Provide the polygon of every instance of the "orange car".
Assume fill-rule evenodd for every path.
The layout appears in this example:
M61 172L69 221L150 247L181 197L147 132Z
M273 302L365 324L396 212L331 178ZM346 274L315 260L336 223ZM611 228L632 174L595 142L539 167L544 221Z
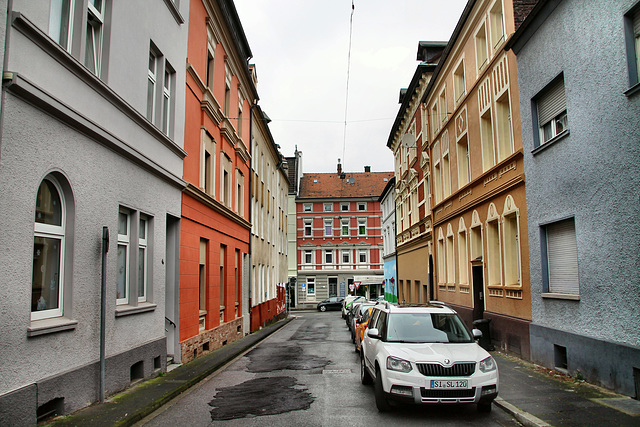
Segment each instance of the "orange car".
M355 337L355 351L359 353L361 350L361 344L364 337L364 332L367 327L372 311L373 307L369 307L362 316L362 319L358 322L356 322Z

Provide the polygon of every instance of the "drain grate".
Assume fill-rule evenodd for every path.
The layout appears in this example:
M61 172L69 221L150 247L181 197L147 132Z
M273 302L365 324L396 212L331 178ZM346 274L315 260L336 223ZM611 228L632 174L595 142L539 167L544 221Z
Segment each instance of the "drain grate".
M325 374L345 374L352 373L352 370L350 369L341 369L337 370L323 370L322 373Z

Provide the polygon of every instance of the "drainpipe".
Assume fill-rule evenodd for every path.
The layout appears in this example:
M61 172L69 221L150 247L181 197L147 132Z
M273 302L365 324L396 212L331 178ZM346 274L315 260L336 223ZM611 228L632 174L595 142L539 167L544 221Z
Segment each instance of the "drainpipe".
M100 399L100 403L104 403L105 393L105 378L106 374L105 359L105 342L106 328L105 324L106 314L106 277L107 255L109 247L109 231L108 227L104 226L102 236L102 269L101 292L101 306L100 329Z
M251 159L249 167L249 187L251 196L249 202L249 217L251 225L249 244L249 251L248 258L249 262L248 281L248 305L249 319L250 323L248 332L251 332L253 315L252 310L252 251L253 229L252 217L253 207L253 198L254 198L252 182L253 180L253 155L256 154L252 152L253 148L253 122L254 108L257 107L257 100L255 99L250 108L249 139L251 155Z

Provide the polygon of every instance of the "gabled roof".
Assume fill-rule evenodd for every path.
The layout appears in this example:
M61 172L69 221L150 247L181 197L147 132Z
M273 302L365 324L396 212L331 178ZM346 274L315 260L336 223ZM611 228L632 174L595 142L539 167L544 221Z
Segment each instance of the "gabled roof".
M390 179L394 176L394 172L364 172L360 173L345 173L343 179L336 173L305 173L301 179L299 193L297 199L307 199L318 198L327 199L350 198L360 198L371 197L378 198Z

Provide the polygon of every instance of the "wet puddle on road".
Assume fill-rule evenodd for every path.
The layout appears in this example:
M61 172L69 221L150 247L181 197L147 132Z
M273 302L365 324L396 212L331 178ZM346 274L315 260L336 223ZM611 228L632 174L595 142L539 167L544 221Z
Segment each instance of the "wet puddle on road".
M209 404L214 409L210 410L212 421L237 419L252 416L275 415L297 410L305 410L309 408L314 399L304 386L296 383L296 379L291 377L270 377L253 379L231 387L221 388Z

